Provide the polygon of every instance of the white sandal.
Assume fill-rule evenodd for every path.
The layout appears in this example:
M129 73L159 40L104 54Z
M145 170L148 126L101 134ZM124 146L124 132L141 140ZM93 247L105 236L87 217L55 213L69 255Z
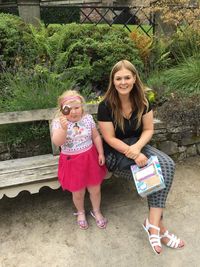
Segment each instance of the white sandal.
M163 238L168 238L169 240L169 242L165 244L168 247L175 249L181 249L183 248L185 244L184 243L182 247L179 247L180 242L181 242L180 238L179 238L175 235L174 234L170 234L168 230L167 229L163 235L162 234L160 238L162 239Z
M154 252L158 255L161 253L159 251L158 253L155 249L156 246L159 246L161 249L162 247L160 240L160 228L151 224L150 224L148 219L146 219L145 222L146 223L142 225L145 231L147 232L150 244ZM158 232L157 236L156 234L150 234L149 229L151 228L156 229Z

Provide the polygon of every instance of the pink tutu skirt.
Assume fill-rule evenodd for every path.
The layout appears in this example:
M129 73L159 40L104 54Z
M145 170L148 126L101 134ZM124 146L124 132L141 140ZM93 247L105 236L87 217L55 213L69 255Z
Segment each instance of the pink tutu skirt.
M105 165L100 166L98 162L98 154L95 146L93 144L93 147L87 151L76 155L66 155L61 153L60 155L58 169L58 178L63 190L67 190L71 192L78 191L87 187L101 184L106 174L107 170Z

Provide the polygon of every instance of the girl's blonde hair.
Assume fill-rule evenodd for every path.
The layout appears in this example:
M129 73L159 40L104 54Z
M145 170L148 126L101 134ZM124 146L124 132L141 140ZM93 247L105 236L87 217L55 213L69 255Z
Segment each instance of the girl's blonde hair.
M57 102L57 106L56 117L60 115L61 113L61 111L60 111L63 101L65 101L65 98L67 102L73 102L71 103L77 102L81 103L79 102L81 101L82 106L83 114L85 113L85 101L84 97L75 90L66 90L66 91L62 93L63 94L59 96ZM78 98L77 100L73 98L73 97L77 97ZM69 96L69 101L67 101L67 99ZM70 97L72 97L72 99L70 101ZM79 100L80 100L80 101L76 101Z
M132 107L132 110L137 112L137 123L136 128L140 127L143 112L146 106L148 110L148 104L149 106L147 99L145 95L145 88L134 65L130 62L127 60L122 60L115 64L111 71L110 76L108 88L104 96L104 100L106 100L109 104L112 110L112 114L115 120L114 124L116 129L117 125L124 131L124 120L122 112L122 107L120 99L117 90L115 89L114 82L114 75L123 68L124 68L132 72L133 76L137 78L130 93L130 99Z

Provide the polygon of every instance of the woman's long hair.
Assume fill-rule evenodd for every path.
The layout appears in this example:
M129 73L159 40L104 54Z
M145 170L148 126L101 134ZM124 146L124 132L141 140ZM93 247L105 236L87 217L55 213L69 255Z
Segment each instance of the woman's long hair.
M124 68L132 72L133 75L136 76L136 80L132 90L131 89L130 95L130 99L132 107L132 111L136 111L137 113L137 123L136 128L140 127L143 112L146 106L148 110L148 103L147 99L145 95L145 88L143 84L140 79L140 78L136 69L132 63L126 60L122 60L117 63L114 66L111 71L110 76L108 88L104 96L104 100L110 105L114 119L114 124L116 129L117 125L124 131L124 121L121 102L117 91L115 88L114 83L114 75L123 68Z

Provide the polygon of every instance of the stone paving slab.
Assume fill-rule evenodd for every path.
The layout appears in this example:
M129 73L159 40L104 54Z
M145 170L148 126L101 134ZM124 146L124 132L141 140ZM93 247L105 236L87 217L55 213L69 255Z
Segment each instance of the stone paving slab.
M165 247L161 256L155 255L151 249L144 231L141 226L148 211L145 199L140 198L133 190L132 183L118 178L113 178L105 181L102 187L102 209L109 222L107 229L103 230L97 228L92 217L88 216L89 229L85 231L79 229L75 222L76 218L72 215L74 211L70 194L61 190L51 190L47 188L42 189L39 194L31 195L25 192L20 193L17 197L11 199L4 197L0 202L0 267L105 267L145 267L149 266L160 267L200 267L200 251L199 247L200 233L199 219L200 211L200 157L198 156L178 163L174 182L168 199L167 206L164 216L166 225L170 226L170 230L183 237L187 244L183 250L176 251ZM86 208L91 209L87 195Z

